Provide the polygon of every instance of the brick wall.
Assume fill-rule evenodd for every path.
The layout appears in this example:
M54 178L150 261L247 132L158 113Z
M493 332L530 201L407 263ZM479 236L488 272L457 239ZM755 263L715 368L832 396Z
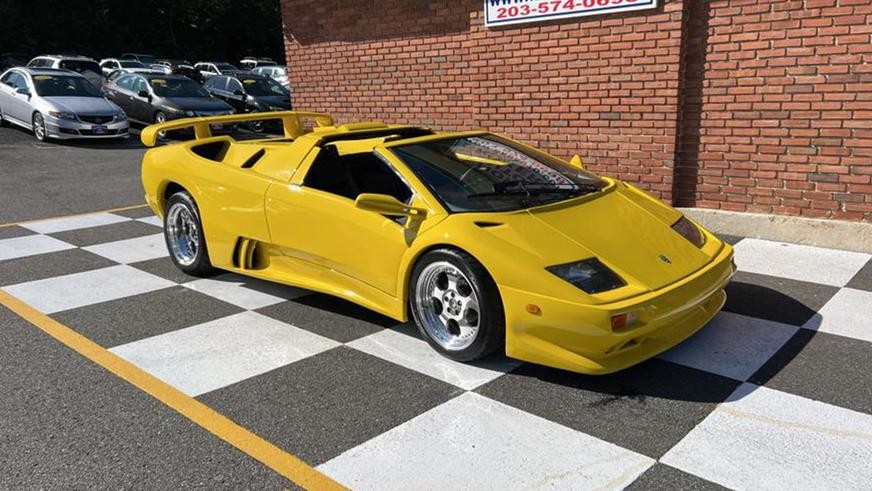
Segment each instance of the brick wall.
M726 0L708 2L708 32L702 100L697 186L692 195L697 206L731 210L872 221L872 38L872 0Z
M483 27L481 0L431 1L387 0L349 3L338 0L281 0L295 108L331 112L341 121L378 120L425 125L444 130L484 128L533 143L561 157L580 153L591 170L635 182L675 204L761 212L872 220L872 134L870 51L871 0L792 1L780 0L663 0L657 10L489 29Z

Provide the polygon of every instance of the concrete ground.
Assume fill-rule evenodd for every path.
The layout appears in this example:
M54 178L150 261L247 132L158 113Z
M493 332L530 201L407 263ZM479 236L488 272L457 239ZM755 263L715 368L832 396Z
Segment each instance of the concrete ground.
M280 489L296 485L283 476L317 472L354 489L518 488L747 489L865 489L872 478L867 459L872 452L872 376L868 375L872 351L872 255L729 236L739 268L723 312L691 339L654 359L612 376L590 377L494 357L472 365L453 363L435 355L414 329L329 296L225 274L206 279L190 278L173 268L162 240L160 222L143 208L33 222L26 220L140 204L138 165L143 149L135 145L37 145L26 133L0 129L0 206L5 222L26 222L0 228L0 396L0 488L211 488Z

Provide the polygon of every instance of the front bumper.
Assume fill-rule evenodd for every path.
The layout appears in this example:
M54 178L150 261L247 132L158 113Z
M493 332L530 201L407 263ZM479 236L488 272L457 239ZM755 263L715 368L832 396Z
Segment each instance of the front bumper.
M665 351L689 337L711 320L724 305L726 298L725 288L735 271L732 248L725 244L717 256L701 270L667 287L625 300L607 304L591 305L565 301L518 289L500 286L506 312L506 352L508 356L535 363L587 374L607 374L629 367ZM632 325L617 331L612 331L610 319L612 315L637 311L639 319ZM526 307L530 303L540 307L542 313L535 315L527 312Z
M81 121L56 118L49 116L45 118L45 123L47 134L51 138L63 140L72 139L106 139L129 138L129 124L126 120L99 125ZM105 133L98 133L94 131L96 127L105 127Z

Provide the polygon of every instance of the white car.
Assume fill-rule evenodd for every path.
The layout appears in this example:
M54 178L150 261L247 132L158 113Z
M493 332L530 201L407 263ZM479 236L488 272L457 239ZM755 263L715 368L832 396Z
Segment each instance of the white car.
M251 73L264 76L267 76L275 80L288 90L290 90L287 69L285 66L263 66L261 67L257 67L251 70Z
M86 78L95 88L100 88L104 81L103 71L99 64L94 60L90 58L82 56L54 55L43 55L32 59L27 65L28 68L53 68L69 70L80 74Z
M122 69L146 69L147 67L139 61L123 59L123 60L111 58L101 60L99 64L102 70L103 75L107 76L114 71Z
M122 109L104 97L97 88L81 75L68 70L44 68L12 68L0 75L0 124L11 123L32 131L38 140L83 138L98 139L127 138L129 134L129 122Z

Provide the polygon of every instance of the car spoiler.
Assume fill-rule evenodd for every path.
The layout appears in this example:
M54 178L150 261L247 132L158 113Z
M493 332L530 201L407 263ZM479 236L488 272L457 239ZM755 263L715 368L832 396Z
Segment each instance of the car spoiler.
M220 124L230 124L250 121L281 120L283 124L285 137L293 139L307 133L302 121L309 119L314 120L319 127L335 126L333 118L327 114L311 112L283 111L264 112L226 115L222 116L200 117L178 119L159 124L149 125L141 131L141 140L148 148L156 145L159 132L178 130L193 128L196 140L212 137L211 125Z

